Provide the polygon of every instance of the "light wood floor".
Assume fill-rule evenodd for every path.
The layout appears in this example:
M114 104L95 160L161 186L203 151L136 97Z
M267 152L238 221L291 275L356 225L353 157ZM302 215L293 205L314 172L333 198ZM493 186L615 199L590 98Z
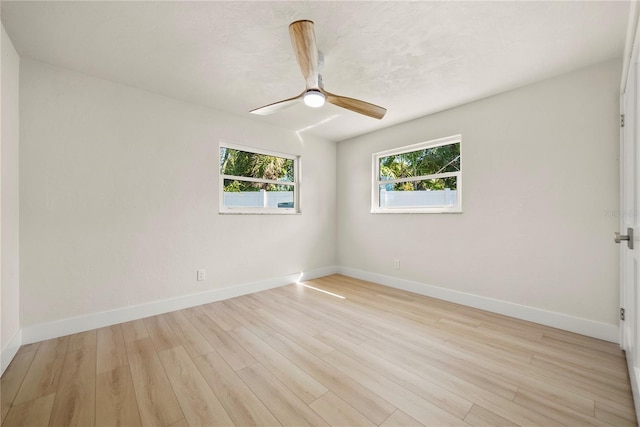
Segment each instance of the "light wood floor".
M257 425L370 425L577 426L636 426L624 354L613 344L337 275L311 281L304 284L341 295L343 299L298 284L56 339L23 346L1 379L3 426L127 425L170 426Z

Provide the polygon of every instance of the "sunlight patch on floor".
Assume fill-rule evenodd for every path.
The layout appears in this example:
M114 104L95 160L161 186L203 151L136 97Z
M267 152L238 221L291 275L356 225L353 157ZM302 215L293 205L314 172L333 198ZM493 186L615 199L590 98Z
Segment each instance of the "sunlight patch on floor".
M296 282L296 283L296 284L313 290L327 294L341 299L346 299L346 297L318 288L302 283L298 282Z

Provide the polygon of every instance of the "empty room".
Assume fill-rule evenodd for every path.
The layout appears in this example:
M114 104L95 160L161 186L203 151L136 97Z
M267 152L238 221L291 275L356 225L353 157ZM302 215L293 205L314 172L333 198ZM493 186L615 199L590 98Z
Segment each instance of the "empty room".
M635 426L640 374L640 221L640 140L639 5L634 1L275 1L1 1L0 116L1 426Z

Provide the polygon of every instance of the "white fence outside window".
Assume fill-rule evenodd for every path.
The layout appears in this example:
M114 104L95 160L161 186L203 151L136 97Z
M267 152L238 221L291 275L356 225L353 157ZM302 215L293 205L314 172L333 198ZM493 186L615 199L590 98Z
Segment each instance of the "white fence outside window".
M404 208L409 207L452 206L457 203L457 190L413 191L389 191L382 189L380 191L380 207L385 208L389 208L400 207ZM293 202L293 191L269 191L261 190L252 192L224 192L224 205L227 207L243 207L276 208L291 207L281 205Z
M444 207L455 206L457 203L457 191L447 189L443 190L423 191L389 191L381 188L380 193L380 208L397 208L420 207Z
M271 191L259 190L261 191L241 192L224 192L224 207L246 207L269 208L282 208L286 207L291 208L293 205L294 195L293 191ZM289 204L285 206L281 204Z

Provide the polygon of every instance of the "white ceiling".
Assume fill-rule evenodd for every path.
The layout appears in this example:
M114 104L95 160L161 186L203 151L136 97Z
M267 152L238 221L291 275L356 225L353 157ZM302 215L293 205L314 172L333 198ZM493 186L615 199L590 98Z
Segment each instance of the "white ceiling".
M622 55L629 8L629 2L561 1L529 2L450 2L336 2L314 1L292 2L179 2L1 1L2 21L20 55L175 98L338 141L415 118ZM315 110L300 104L270 116L251 115L248 110L300 94L306 88L289 41L288 25L297 18L314 20L319 50L325 55L323 78L326 89L335 94L357 98L386 107L389 113L379 121L330 105Z

